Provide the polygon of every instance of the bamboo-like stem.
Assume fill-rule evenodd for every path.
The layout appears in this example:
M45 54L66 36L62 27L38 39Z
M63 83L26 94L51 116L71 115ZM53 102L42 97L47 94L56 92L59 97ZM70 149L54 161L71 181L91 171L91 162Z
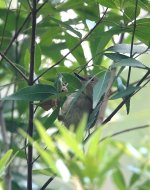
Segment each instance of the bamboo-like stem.
M36 10L37 4L36 0L33 0L32 3L32 9L31 13L32 19L31 41L30 54L30 66L29 79L28 83L30 87L31 85L32 87L34 78L34 73L35 55L35 47L36 29ZM33 152L33 148L31 144L28 145L28 150L27 167L28 168L27 175L28 173L27 180L27 188L28 190L32 190L32 166ZM28 130L28 134L31 138L33 135L33 127L34 111L34 107L33 102L30 102L29 105L29 121Z

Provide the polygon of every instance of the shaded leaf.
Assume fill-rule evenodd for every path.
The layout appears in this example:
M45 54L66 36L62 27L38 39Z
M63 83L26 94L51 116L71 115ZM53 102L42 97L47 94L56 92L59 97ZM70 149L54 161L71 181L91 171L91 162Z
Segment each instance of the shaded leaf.
M114 0L108 0L110 1L106 0L98 0L98 1L100 4L109 8L118 8L116 6L116 2L118 1Z
M130 178L129 187L130 187L135 184L135 183L139 181L139 179L141 176L141 174L139 173L133 173L131 177Z
M123 98L133 93L137 90L141 88L139 87L130 86L128 87L124 90L122 90L116 93L109 98L113 100L114 99Z
M118 168L117 167L112 176L112 177L115 184L118 190L127 190L127 187L126 186L124 177L120 169Z
M41 63L41 50L39 45L37 44L36 43L35 52L35 73L38 73Z
M67 89L68 87L69 92L74 91L81 88L81 83L79 79L75 76L73 74L67 73L62 73L63 77L65 80L65 82L69 83L68 84Z
M128 66L141 68L146 69L150 69L148 68L139 61L138 61L133 58L131 58L127 56L121 54L115 53L105 53L105 57L106 56L111 59L116 63L112 65L112 67L123 66Z
M123 54L127 53L130 54L131 48L131 44L114 44L116 45L110 47L105 51L111 51L119 53L123 53ZM150 54L150 49L147 48L149 47L138 45L133 45L133 48L132 53L135 54L135 53L139 54L143 53L148 54Z
M61 108L57 107L56 107L50 116L46 119L44 123L44 127L48 129L50 126L51 128L51 126L57 118L59 113L59 109Z
M98 81L94 87L93 92L93 109L95 108L102 97L106 91L106 90L108 86L109 81L111 73L110 71L106 71L103 75Z
M72 32L77 36L80 38L82 37L81 33L76 30L72 27L64 22L62 22L62 21L57 19L53 17L51 17L49 18L58 24L58 25L62 27L62 29L65 28L63 29L68 30Z
M81 45L77 47L72 53L73 57L74 56L80 66L81 65L86 64L86 60L85 58L83 49ZM79 43L79 39L70 35L71 34L65 33L65 36L64 36L66 40L66 44L69 50L71 50L75 45Z
M16 100L33 101L38 101L43 100L57 93L56 92L56 91L54 87L49 85L36 84L38 85L29 86L19 90L19 91L11 95L4 98L4 100Z

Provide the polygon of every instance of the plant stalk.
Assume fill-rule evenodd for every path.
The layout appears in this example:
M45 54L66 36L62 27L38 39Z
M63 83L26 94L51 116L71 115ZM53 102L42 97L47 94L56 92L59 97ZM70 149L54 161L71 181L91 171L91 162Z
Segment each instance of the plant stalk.
M34 77L34 73L35 55L35 49L36 31L36 8L37 4L36 0L33 0L32 3L32 9L31 13L32 21L31 40L30 53L30 66L29 79L29 83L28 81L29 86L32 86L33 84ZM27 188L28 190L32 190L32 166L33 152L33 148L31 144L29 144L28 146L28 150L27 167L27 184ZM29 120L28 131L28 135L31 137L33 137L33 127L34 111L34 107L33 102L30 102L29 105Z

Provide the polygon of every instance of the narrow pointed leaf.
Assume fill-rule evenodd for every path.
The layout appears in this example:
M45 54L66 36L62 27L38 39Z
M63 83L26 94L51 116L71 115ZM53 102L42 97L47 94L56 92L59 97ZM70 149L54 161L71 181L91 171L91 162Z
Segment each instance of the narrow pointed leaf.
M106 91L108 86L108 85L111 73L110 71L106 71L104 75L103 73L103 75L99 80L94 87L93 92L93 109L95 108Z
M11 149L7 151L3 156L0 161L0 177L1 175L6 168L7 166L7 164L12 154L13 150Z
M38 84L36 85L35 85L23 88L24 89L21 89L17 92L11 95L4 98L4 100L16 100L33 101L38 101L43 100L57 93L56 92L56 91L54 87L49 85L44 85Z
M131 44L114 44L116 45L110 47L105 51L111 51L119 53L124 53L122 54L126 53L130 54L131 48ZM149 50L147 46L135 45L133 45L133 47L132 54L136 54L134 53L141 54L141 53L144 54L142 53L149 54L150 52L150 48Z
M110 99L114 100L113 99L123 98L131 94L137 90L141 88L139 87L129 86L127 89L123 90L120 91L111 96Z
M126 186L124 177L120 169L118 167L115 172L114 172L112 177L115 184L118 190L127 190L127 187Z
M55 18L53 17L51 17L49 18L60 26L62 27L62 29L66 30L64 31L68 30L72 32L77 36L80 38L82 37L81 33L76 30L72 27L64 22L62 22L62 21Z
M115 64L113 64L113 67L122 66L128 66L141 68L146 69L150 69L148 68L139 61L124 55L116 53L105 53L105 57L106 55L107 57L115 62Z

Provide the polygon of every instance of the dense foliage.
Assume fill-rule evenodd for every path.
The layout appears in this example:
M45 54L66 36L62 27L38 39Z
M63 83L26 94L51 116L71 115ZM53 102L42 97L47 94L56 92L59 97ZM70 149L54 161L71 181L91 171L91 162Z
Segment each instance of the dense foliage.
M0 124L1 128L0 145L1 152L0 169L0 189L16 189L63 189L88 189L104 189L109 183L119 190L148 190L150 185L150 157L148 140L143 141L141 145L134 146L130 141L134 136L135 131L127 140L115 140L108 138L103 138L108 133L102 129L106 127L111 133L112 119L117 120L122 115L134 113L131 107L133 98L149 84L150 70L146 60L139 58L144 55L148 57L150 52L150 19L149 15L150 5L148 0L72 0L15 0L0 0L0 57L1 61L0 80ZM78 89L82 94L81 84L73 72L79 73L83 76L97 77L98 81L93 90L93 111L87 124L90 129L96 122L100 103L105 99L107 103L103 111L102 118L97 128L93 130L92 135L86 134L86 119L83 118L75 134L72 130L66 129L57 119L59 111L65 97ZM140 125L134 120L134 130L149 127L147 119L143 120L140 114L141 121ZM119 125L119 132L113 134L109 133L109 137L128 132L118 120L114 125ZM62 83L67 84L68 92L61 92L60 87ZM57 99L61 101L61 105L53 106L52 102ZM48 105L40 105L45 101ZM142 114L149 115L148 111ZM139 109L135 113L141 113ZM52 131L58 129L58 133ZM124 110L120 110L124 105Z

